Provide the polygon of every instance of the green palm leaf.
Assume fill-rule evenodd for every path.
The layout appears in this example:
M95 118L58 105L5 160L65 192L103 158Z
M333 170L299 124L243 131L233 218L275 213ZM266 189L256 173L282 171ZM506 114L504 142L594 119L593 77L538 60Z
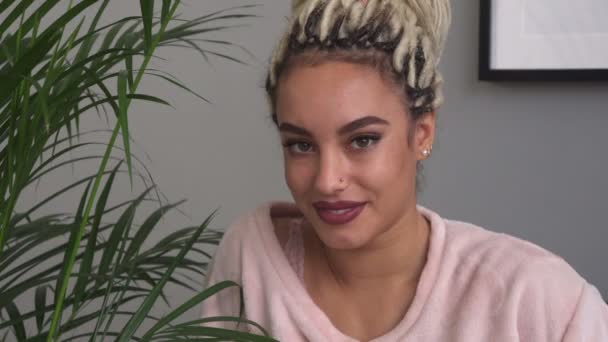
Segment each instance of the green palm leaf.
M200 226L175 229L155 243L149 241L167 212L178 210L181 202L167 203L142 159L135 154L129 127L130 106L133 100L170 106L168 99L138 91L142 80L153 77L194 95L206 103L211 102L170 74L148 66L159 48L181 44L200 53L205 59L218 58L246 64L244 59L221 48L248 53L244 47L216 37L219 32L242 26L243 21L256 17L250 12L255 6L240 6L207 14L191 20L175 17L181 1L159 0L156 15L154 0L140 0L141 15L122 18L104 26L99 25L110 0L60 0L24 1L0 0L0 165L0 340L54 341L89 340L140 340L137 333L146 321L155 328L141 334L155 340L208 340L271 341L260 326L236 317L210 317L175 325L176 318L224 288L220 286L201 291L199 285L211 258L208 247L216 246L223 234L207 229L213 214ZM50 174L96 160L100 165L96 174L61 185L21 212L15 212L22 192L46 180ZM112 127L105 142L91 141L81 130L81 118L94 112L101 118L102 112ZM160 318L151 316L151 307L171 303L165 292L167 283L198 293ZM133 190L139 180L146 190L133 199L112 204L112 189L125 172ZM39 215L73 191L80 191L80 199L71 212ZM204 324L218 321L232 321L256 327L261 335L212 328ZM94 8L96 14L85 29L84 12ZM144 214L142 203L156 202L159 206ZM90 152L96 147L105 148L103 153ZM20 303L31 299L31 305L22 307ZM117 317L128 318L125 325ZM59 12L59 16L51 18L50 14Z

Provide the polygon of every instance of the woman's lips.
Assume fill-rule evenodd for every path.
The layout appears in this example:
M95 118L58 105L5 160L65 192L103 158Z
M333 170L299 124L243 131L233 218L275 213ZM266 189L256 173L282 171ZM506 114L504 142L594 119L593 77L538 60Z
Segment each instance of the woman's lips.
M315 202L313 205L319 217L326 223L333 225L340 225L345 224L355 219L361 212L364 208L365 204L364 202L340 201L342 202Z

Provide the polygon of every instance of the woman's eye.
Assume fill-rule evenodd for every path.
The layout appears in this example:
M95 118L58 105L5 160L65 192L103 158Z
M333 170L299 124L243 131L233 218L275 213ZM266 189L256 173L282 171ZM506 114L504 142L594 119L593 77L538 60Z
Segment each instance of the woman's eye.
M289 142L284 145L288 148L289 152L300 153L307 153L311 152L313 148L312 144L305 142Z
M297 143L292 146L292 148L296 150L298 152L310 152L308 151L312 150L312 145L308 143L302 142L301 143Z
M379 137L375 136L362 136L360 137L354 138L351 142L351 148L359 150L362 149L366 149L374 145L379 139Z

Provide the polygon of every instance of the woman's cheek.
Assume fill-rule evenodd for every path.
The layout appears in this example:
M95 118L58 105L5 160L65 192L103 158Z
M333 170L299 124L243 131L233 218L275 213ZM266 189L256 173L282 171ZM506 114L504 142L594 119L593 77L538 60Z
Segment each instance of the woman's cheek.
M291 158L287 155L285 158L285 176L287 184L294 197L306 191L308 182L310 181L311 173L311 166L304 160L296 158Z
M384 148L386 149L379 149L370 154L368 159L360 165L360 168L366 170L367 178L374 180L373 183L380 184L395 182L395 178L403 177L406 170L404 167L406 163L403 156L403 152Z

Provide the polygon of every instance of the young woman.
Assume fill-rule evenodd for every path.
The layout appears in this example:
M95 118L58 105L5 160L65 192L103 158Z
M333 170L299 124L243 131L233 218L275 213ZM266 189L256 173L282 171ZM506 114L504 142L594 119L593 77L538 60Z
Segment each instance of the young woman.
M431 154L435 130L435 112L442 102L441 89L442 80L437 68L450 20L449 0L307 0L294 3L292 20L272 59L267 86L273 116L284 147L285 178L295 203L268 203L241 218L229 228L217 251L207 282L209 286L228 279L243 285L244 318L258 322L280 341L495 341L608 341L608 309L597 289L580 277L564 260L530 243L466 223L444 219L432 210L416 205L418 165ZM204 304L203 315L239 315L239 292L224 291Z

